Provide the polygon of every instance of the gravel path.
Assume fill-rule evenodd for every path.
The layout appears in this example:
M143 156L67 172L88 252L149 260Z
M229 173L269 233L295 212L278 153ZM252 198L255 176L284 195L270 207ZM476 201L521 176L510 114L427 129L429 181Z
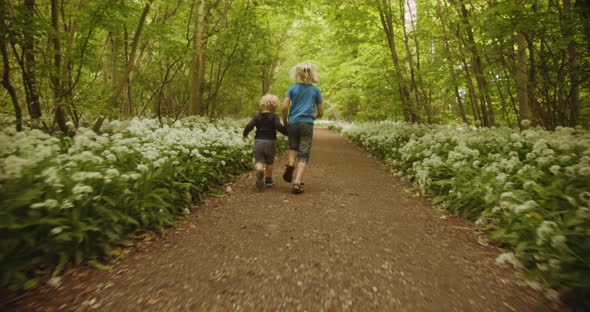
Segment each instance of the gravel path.
M338 135L325 129L316 129L310 163L305 175L306 189L303 195L292 195L288 184L281 181L284 159L276 164L275 178L278 186L255 193L253 173L243 176L218 198L213 198L194 212L176 229L170 229L164 238L147 237L111 270L77 269L66 273L59 288L44 286L30 293L11 310L22 311L558 311L559 307L545 300L542 294L523 285L516 271L495 265L495 259L499 251L478 241L478 232L472 224L438 213L429 202L417 196L407 183L394 176L379 162Z

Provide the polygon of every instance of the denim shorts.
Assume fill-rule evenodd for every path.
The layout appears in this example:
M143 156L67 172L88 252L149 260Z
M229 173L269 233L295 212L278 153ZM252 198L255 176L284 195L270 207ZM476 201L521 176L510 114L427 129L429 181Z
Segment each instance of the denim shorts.
M254 146L254 154L256 163L273 164L275 159L276 151L276 145L274 140L255 139Z
M308 162L310 157L310 151L312 143L313 135L313 124L306 123L302 122L287 125L288 138L289 148L291 150L296 150L298 153L298 162Z

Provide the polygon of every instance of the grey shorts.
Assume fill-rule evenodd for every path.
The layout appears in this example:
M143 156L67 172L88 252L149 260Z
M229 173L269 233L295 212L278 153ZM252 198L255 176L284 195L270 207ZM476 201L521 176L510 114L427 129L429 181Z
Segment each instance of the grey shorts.
M288 136L289 149L298 151L298 161L303 162L308 162L310 158L310 152L313 136L313 124L300 122L298 123L290 124L287 126Z
M255 139L254 146L254 154L256 163L273 164L275 159L276 151L276 145L274 140Z

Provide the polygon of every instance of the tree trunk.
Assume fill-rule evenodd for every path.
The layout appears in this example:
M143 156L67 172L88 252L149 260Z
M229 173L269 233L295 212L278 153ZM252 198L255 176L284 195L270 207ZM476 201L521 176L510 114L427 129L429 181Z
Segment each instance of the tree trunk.
M466 61L463 57L462 62L466 81L472 109L472 113L475 120L476 126L482 126L482 116L480 112L477 104L478 102L474 84Z
M530 110L531 114L531 124L536 125L540 123L540 121L544 119L542 109L539 105L537 98L537 94L536 59L536 54L535 50L533 34L531 32L527 38L528 54L528 67L528 83L527 88L529 104L528 106ZM535 6L533 6L533 10L536 10Z
M191 94L190 115L204 114L203 95L203 84L205 68L205 58L203 48L203 41L205 17L204 9L206 0L198 0L197 15L195 21L195 30L193 36L193 50L194 48L193 60L191 70L191 84L190 86Z
M25 0L25 4L26 10L24 16L26 26L23 31L23 82L25 89L28 113L32 119L39 119L42 115L37 84L35 71L36 63L34 51L35 47L34 31L35 27L34 19L35 11L35 0Z
M565 68L569 68L570 92L568 97L569 101L569 121L567 126L574 127L577 125L579 116L579 100L580 96L579 92L578 63L578 55L575 42L572 32L572 28L575 22L574 13L571 12L571 0L563 0L563 10L564 18L569 22L561 24L564 24L566 28L564 36L569 40L567 49L568 53L568 66Z
M469 120L466 115L465 109L462 98L460 94L458 85L456 79L457 74L453 63L452 56L449 43L449 38L447 30L445 26L446 22L443 17L440 0L437 0L436 5L436 13L441 23L442 32L443 38L443 44L445 56L447 60L447 64L449 73L451 73L454 92L456 103L459 109L462 120L466 124L470 124Z
M481 106L483 120L484 126L495 126L494 113L491 98L489 93L489 89L482 62L477 48L472 29L468 19L469 18L469 14L463 0L460 0L459 14L462 18L462 23L464 24L467 35L467 45L471 55L471 64L482 99Z
M2 75L2 86L6 89L10 96L13 106L15 112L16 122L16 131L22 131L22 114L21 109L18 103L16 92L10 81L10 70L9 57L7 49L7 44L8 28L6 24L5 17L5 3L0 1L0 50L2 57L3 64Z
M61 64L62 60L60 38L58 2L57 0L51 0L51 18L53 30L52 39L54 62L54 69L55 71L52 78L54 93L54 106L55 120L60 129L64 133L68 134L68 129L66 122L65 112L63 108L63 95L61 81Z
M396 76L401 103L405 121L410 122L418 122L419 118L413 110L411 102L408 88L404 80L403 75L398 56L395 43L395 39L393 25L393 15L391 5L387 0L375 0L375 3L378 9L382 26L387 38L390 53L394 66L394 71Z
M528 85L527 58L526 54L527 44L525 35L522 30L517 32L516 37L517 52L514 66L515 74L515 82L519 106L519 121L531 119L529 106L528 93L527 89Z
M129 78L132 72L137 65L138 55L138 50L139 40L145 24L147 16L151 7L153 0L148 0L143 10L136 30L134 36L128 61L125 70L124 75L117 81L115 81L116 85L115 89L112 93L108 101L108 106L111 110L117 108L117 102L119 97L123 90L127 87L130 80Z

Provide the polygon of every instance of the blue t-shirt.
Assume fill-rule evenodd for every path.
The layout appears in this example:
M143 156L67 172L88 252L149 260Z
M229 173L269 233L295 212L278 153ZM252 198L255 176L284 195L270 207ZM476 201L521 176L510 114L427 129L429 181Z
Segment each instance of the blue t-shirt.
M303 122L313 124L314 122L315 106L323 103L323 100L319 88L312 84L298 83L290 86L286 94L286 96L290 98L292 103L290 109L287 123L291 124L299 122Z

